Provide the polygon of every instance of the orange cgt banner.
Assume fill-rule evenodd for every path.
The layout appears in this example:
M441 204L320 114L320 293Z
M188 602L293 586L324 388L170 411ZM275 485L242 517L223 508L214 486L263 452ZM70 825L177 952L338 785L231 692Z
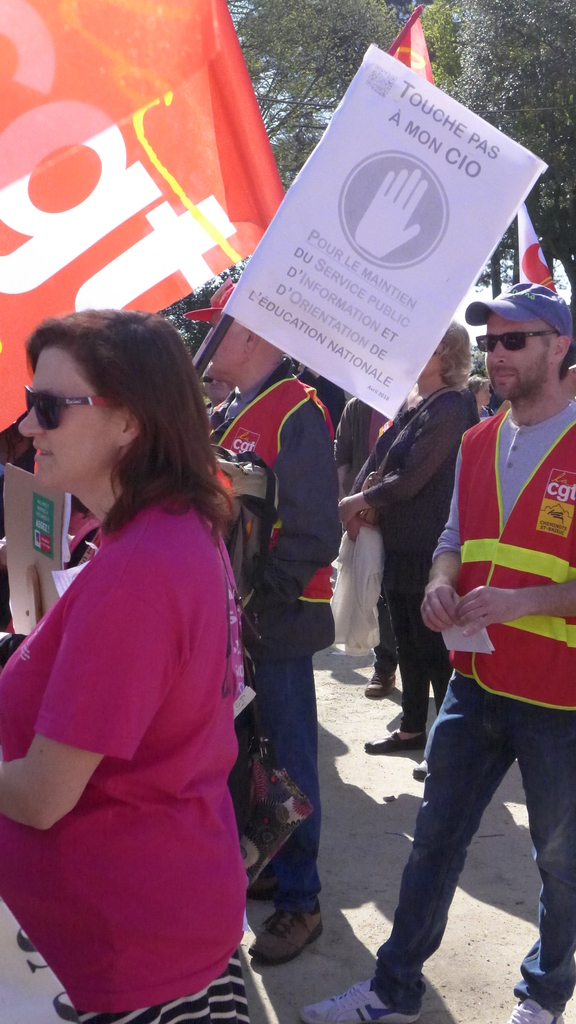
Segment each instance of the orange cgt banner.
M224 0L90 0L0 0L0 428L11 422L24 410L23 385L28 379L23 342L42 318L86 308L125 307L155 311L172 303L254 250L283 197L283 190L235 31Z

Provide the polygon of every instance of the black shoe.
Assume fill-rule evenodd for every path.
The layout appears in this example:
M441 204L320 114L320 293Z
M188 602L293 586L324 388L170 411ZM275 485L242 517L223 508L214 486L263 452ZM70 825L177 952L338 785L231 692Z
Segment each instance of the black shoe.
M428 765L425 759L413 769L412 775L414 779L418 781L423 781L426 779L428 772Z
M426 733L423 732L413 737L404 739L400 737L399 731L396 730L385 738L378 741L370 741L365 744L365 751L369 754L395 754L403 751L422 750L426 747Z

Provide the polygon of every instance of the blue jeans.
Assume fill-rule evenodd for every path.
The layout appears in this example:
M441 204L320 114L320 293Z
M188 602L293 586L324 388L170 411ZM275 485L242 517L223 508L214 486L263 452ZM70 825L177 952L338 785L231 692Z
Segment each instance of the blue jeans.
M486 692L473 681L455 673L429 739L429 772L416 825L413 849L403 874L398 905L390 938L378 951L374 987L380 998L400 1012L418 1013L425 987L422 977L423 963L439 948L447 922L448 912L471 841L480 824L482 814L513 761L517 757L525 791L531 836L542 883L540 902L539 937L521 965L523 979L513 990L521 1001L529 997L554 1014L560 1014L573 993L576 980L574 953L576 946L576 712L548 709Z
M267 738L271 741L278 768L285 768L290 776L312 803L314 810L298 827L272 861L279 888L274 902L277 909L304 912L313 911L321 888L317 868L321 815L317 760L318 734L315 687L311 655L298 658L257 662L255 669L255 684L262 727Z

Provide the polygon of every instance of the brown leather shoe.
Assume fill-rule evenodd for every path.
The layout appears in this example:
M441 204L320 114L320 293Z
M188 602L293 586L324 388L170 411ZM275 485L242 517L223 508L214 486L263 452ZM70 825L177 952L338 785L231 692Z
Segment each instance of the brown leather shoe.
M322 923L319 902L312 912L295 912L278 910L263 923L262 927L249 951L254 960L261 963L274 965L287 962L298 956L306 946L319 937L322 932Z
M395 672L384 675L375 671L365 690L365 696L371 699L379 700L385 698L391 691L394 687L395 683Z

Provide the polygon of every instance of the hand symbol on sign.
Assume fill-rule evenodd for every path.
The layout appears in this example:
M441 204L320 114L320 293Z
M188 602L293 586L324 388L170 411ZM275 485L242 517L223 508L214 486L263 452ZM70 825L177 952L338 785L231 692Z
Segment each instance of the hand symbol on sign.
M421 225L417 223L407 226L428 187L428 183L417 168L409 174L405 168L397 172L389 171L384 178L381 185L357 227L355 238L359 245L369 252L382 258L420 233Z

